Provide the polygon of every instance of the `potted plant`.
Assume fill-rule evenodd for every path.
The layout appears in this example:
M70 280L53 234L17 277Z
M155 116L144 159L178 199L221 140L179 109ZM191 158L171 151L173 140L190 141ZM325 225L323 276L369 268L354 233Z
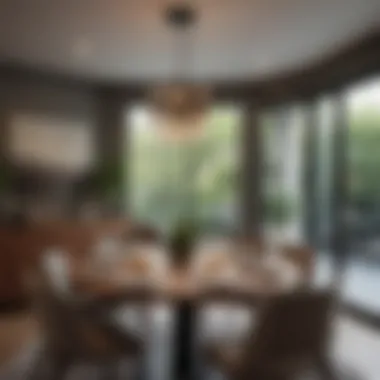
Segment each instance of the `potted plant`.
M172 256L172 261L175 266L182 269L188 265L198 234L198 232L194 222L189 220L182 220L177 223L174 228L170 236L169 241L169 245Z

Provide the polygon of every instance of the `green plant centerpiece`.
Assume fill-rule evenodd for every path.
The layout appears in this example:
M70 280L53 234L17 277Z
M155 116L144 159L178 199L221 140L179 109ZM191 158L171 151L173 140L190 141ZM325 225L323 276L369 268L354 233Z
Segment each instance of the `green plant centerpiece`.
M169 238L169 247L171 252L173 265L181 269L183 269L187 267L189 263L193 250L195 244L198 237L198 229L195 222L189 219L184 219L177 222L174 226Z

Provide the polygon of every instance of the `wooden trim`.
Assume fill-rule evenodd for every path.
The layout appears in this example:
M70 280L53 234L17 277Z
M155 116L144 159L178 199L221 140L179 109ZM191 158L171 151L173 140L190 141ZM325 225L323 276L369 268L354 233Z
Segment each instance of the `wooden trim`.
M20 82L24 81L41 82L60 87L64 87L66 88L96 90L101 84L96 82L96 81L84 78L80 78L76 76L63 74L49 70L44 70L26 64L22 64L14 61L5 61L0 59L0 80L16 81Z
M262 196L261 192L262 168L261 162L262 156L262 151L261 147L262 143L260 122L259 117L259 111L255 103L245 106L244 113L244 118L241 130L241 147L242 145L241 156L242 161L241 168L241 205L243 228L243 232L248 236L253 236L257 237L261 234Z
M317 211L319 206L318 203L318 190L317 186L318 178L318 147L319 143L318 134L319 125L318 114L318 103L314 101L302 108L305 125L303 145L304 163L302 180L304 199L303 209L304 213L303 223L304 225L304 235L308 243L312 246L316 246L316 235L318 228L318 218Z

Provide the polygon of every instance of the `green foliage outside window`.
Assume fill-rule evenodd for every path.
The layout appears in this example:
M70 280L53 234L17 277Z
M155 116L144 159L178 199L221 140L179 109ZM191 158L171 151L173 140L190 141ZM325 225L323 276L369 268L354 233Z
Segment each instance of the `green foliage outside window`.
M177 221L190 218L195 221L201 229L212 228L211 224L234 224L235 202L237 194L238 152L235 145L238 134L238 123L236 113L223 110L214 110L211 115L202 135L199 139L183 141L170 141L162 139L151 129L137 129L132 132L131 153L128 157L130 161L130 179L132 195L131 204L133 214L136 218L149 221L165 230L172 230L176 226Z
M370 211L373 206L380 203L380 109L362 108L352 114L349 120L349 197L350 203L354 208L365 211Z

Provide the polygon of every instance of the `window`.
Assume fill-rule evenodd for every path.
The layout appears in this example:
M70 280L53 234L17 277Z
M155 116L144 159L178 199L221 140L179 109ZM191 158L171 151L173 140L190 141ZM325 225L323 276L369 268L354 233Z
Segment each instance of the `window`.
M130 204L132 215L138 220L151 223L163 230L168 230L180 219L194 219L202 228L204 233L224 231L233 229L237 223L237 200L239 193L237 178L239 169L239 129L241 113L237 107L229 106L218 106L213 108L208 117L205 128L199 138L180 141L171 141L162 137L156 127L147 108L136 106L130 110L129 119L130 135L129 142Z
M302 236L303 178L303 156L305 120L303 111L301 107L292 107L287 109L273 110L263 115L261 122L262 131L263 159L264 230L266 235L270 235L270 238L292 240L300 240Z
M345 297L350 301L362 307L380 313L380 304L378 295L380 290L380 168L380 78L374 78L368 82L364 83L349 90L347 94L348 126L348 202L345 213L348 223L349 249L350 256L344 289Z

